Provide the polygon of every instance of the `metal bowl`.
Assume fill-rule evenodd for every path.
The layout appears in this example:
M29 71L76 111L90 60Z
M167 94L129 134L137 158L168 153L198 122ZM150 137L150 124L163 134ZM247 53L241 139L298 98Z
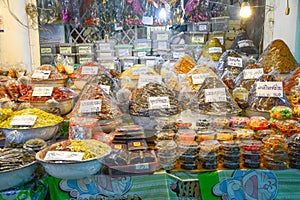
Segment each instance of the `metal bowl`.
M34 128L0 128L1 129L3 134L6 138L8 141L21 142L29 140L29 139L40 138L44 140L48 140L54 138L59 130L62 122L59 123L54 125L42 127ZM12 133L14 134L9 134ZM14 138L9 138L12 137Z
M16 169L1 171L0 174L0 191L9 189L10 188L25 184L33 179L34 175L33 175L35 171L37 162L35 161L33 161L33 162L29 164Z
M95 174L99 171L100 171L103 166L103 158L110 153L111 149L107 144L107 146L109 150L106 154L100 157L95 157L97 158L87 160L70 162L65 161L59 162L60 161L55 162L51 161L45 161L44 158L49 150L54 148L61 143L66 142L67 141L63 141L54 144L49 147L44 149L40 151L36 154L36 159L44 168L47 173L52 176L57 178L66 179L78 179L90 176Z

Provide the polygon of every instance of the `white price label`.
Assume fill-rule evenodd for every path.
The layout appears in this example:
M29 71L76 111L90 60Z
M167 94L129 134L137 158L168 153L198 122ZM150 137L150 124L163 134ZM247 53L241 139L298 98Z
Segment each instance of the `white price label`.
M222 48L220 47L210 47L208 50L209 53L222 53Z
M254 47L254 44L252 40L242 40L237 42L239 43L238 44L239 48L248 47Z
M206 78L210 77L212 76L208 73L204 73L202 74L192 74L192 80L193 84L202 84Z
M47 151L46 155L45 156L44 160L59 161L82 161L84 154L84 152L80 152L62 151Z
M78 48L78 53L81 54L87 54L92 53L92 46L81 46L79 47Z
M192 40L191 38L192 42L192 43L197 44L201 44L205 42L205 40L204 36L192 36Z
M147 17L148 16L143 16L142 21L144 25L153 25L153 16Z
M86 75L94 75L98 73L98 67L94 66L83 66L82 69L81 74Z
M173 58L175 59L183 57L185 54L185 52L173 52Z
M255 69L244 69L243 74L243 78L247 80L250 79L256 79L263 75L264 73L263 68L259 68Z
M151 67L153 67L156 63L156 61L154 60L146 60L146 66Z
M140 163L135 165L136 170L145 170L149 169L149 163Z
M148 97L149 107L150 111L152 109L165 109L170 108L169 97Z
M32 78L44 79L48 79L51 73L51 71L49 70L35 70L33 74L32 73Z
M53 91L53 87L34 87L33 91L32 96L36 96L40 97L47 96L51 96Z
M10 123L11 126L33 126L37 118L37 116L35 115L18 115L14 116Z
M102 101L100 100L84 100L80 102L80 107L79 109L80 113L87 113L100 112L101 110Z
M110 86L106 85L100 85L100 86L103 90L104 91L108 94L110 94Z
M134 65L134 63L132 62L124 62L123 68L123 72L124 71L128 69Z
M138 57L145 57L146 56L146 52L142 51L143 52L139 52L137 53Z
M169 35L166 33L160 33L162 34L157 34L157 40L168 40L169 39Z
M148 71L147 67L138 67L140 68L136 68L132 69L132 75L138 75L147 73Z
M119 51L119 56L122 57L127 56L131 56L129 52L129 49L121 49L117 50Z
M278 82L274 81L276 82L256 82L256 96L259 97L283 97L283 86L282 82Z
M225 88L214 88L210 89L205 89L205 101L206 103L213 102L226 102L226 93Z
M203 25L199 25L199 31L207 31L207 25L201 24Z
M60 47L59 50L60 50L60 54L71 54L72 52L72 47Z
M138 84L138 88L142 88L143 87L147 84L151 82L155 83L162 84L162 77L158 75L148 75L144 74L139 76Z
M229 66L236 67L243 67L242 58L236 57L228 57L227 60Z

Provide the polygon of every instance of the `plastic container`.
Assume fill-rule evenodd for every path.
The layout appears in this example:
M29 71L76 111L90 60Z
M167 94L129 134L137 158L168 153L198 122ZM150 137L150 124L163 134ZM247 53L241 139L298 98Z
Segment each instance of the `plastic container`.
M113 50L114 50L115 42L116 41L110 40L108 42L102 41L96 41L96 50L98 50L104 52L109 52Z
M125 57L132 56L133 45L125 44L121 44L119 45L115 45L115 53L117 57Z
M161 41L165 41L170 39L170 36L169 31L152 31L151 38L153 40Z
M179 155L185 154L186 155L196 155L198 153L199 149L199 147L197 143L195 142L194 142L191 144L187 144L179 142L178 145L178 151Z
M208 140L200 142L199 147L200 145L200 152L203 153L208 153L217 152L219 151L220 143L216 140Z
M59 54L64 55L71 54L75 53L75 48L74 44L65 43L59 44L58 50L59 48Z
M216 132L216 139L219 141L227 141L234 140L235 136L234 137L234 132L232 130L228 129L221 129L217 131Z
M40 46L40 51L41 55L45 55L45 54L47 55L52 54L56 54L56 48L55 44L43 44L41 45Z
M138 57L143 57L151 55L151 48L146 48L142 49L134 49L133 52L133 56Z
M208 130L199 130L196 132L196 136L195 139L197 142L201 142L205 140L215 140L216 138L216 133L212 130L206 129Z
M249 140L253 138L253 136L255 133L253 130L245 128L241 129L236 129L234 132L235 138L241 140Z
M192 32L190 31L199 32L210 32L211 30L211 23L207 21L203 22L191 23L187 24L187 31Z
M75 64L76 62L76 54L74 53L70 53L72 54L61 54L62 56L67 57L68 57L69 64Z
M134 49L136 50L151 49L152 47L152 40L150 39L138 39L134 40Z
M212 32L217 31L223 31L225 32L229 30L229 21L230 17L228 16L225 16L221 17L212 17L211 20L211 24L212 22L211 28Z
M44 64L54 64L55 54L41 54L41 62L42 66Z
M286 136L280 135L271 135L271 136L263 138L262 141L264 146L263 146L265 150L271 151L275 153L276 152L283 152L287 151L288 146L287 141L285 137Z
M264 130L259 130L254 133L253 138L257 140L261 140L260 141L265 137L269 136L273 134L275 134L275 130L271 129L266 129Z
M239 154L240 152L240 144L242 144L238 141L223 141L221 144L221 149L225 151L223 152L226 152L226 154Z
M79 54L93 54L94 50L94 44L90 43L83 43L79 44L76 44L76 53Z
M77 54L77 63L79 64L83 64L89 62L93 62L94 60L94 54L92 53L88 53L90 54Z
M251 129L256 131L261 130L268 129L269 125L269 121L264 117L260 116L254 116L250 117L250 118L248 122L248 127Z
M294 120L286 120L282 121L278 121L274 124L276 124L276 128L280 131L279 132L287 137L289 137L295 134L300 132L300 125L298 121Z
M195 140L195 131L191 129L180 129L179 131L178 129L177 138L181 143L188 144L193 144Z
M224 160L223 162L223 166L224 168L233 169L238 169L240 167L240 163L235 161L228 160Z
M140 57L140 64L144 65L148 67L154 67L154 64L155 66L158 62L159 61L157 57L153 56L143 56L145 57Z
M96 50L96 58L100 58L101 59L107 57L114 57L115 55L115 51L114 50L106 51Z
M138 57L129 56L127 57L120 58L121 66L122 72L128 69L134 65L138 64Z
M243 152L250 153L250 152L254 154L260 154L260 151L262 147L262 143L261 141L253 140L244 140L243 142L242 140L241 146L241 150L243 150Z
M186 32L187 36L188 36L188 40L187 43L192 44L205 44L207 42L208 38L208 32Z
M169 40L152 40L152 49L161 50L170 50L170 44Z
M244 128L247 124L249 120L249 118L247 117L243 117L233 116L235 117L231 117L230 120L230 126L233 128Z

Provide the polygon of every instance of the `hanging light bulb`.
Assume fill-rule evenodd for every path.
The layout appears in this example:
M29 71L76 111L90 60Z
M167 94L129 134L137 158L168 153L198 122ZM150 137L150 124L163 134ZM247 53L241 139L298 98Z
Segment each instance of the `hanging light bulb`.
M166 20L167 16L167 12L164 4L162 2L161 8L159 12L159 18L163 20Z
M250 5L251 4L247 1L243 1L242 5L241 3L240 15L242 18L246 18L250 17L252 13Z

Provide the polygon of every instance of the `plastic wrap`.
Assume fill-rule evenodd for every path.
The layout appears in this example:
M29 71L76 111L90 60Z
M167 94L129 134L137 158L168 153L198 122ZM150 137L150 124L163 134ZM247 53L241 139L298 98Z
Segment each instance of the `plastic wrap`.
M68 77L68 76L59 72L58 71L55 66L49 65L43 65L37 68L36 69L36 70L49 71L50 71L50 74L48 78L47 79L48 80L58 80L67 79ZM32 80L33 81L40 81L45 80L45 79L37 78L32 77L34 73L34 71L28 74L28 75Z
M246 31L241 31L236 37L230 48L231 49L235 50L238 53L242 55L258 57L258 50L256 46L255 46L253 42L249 37Z
M225 51L225 47L220 43L219 39L215 38L212 38L207 42L202 51L202 57L207 59L210 60L215 61L219 61L219 60L221 56L224 52Z
M291 89L296 86L298 86L299 82L300 74L300 68L296 68L292 73L283 80L284 91L286 95L289 95L291 93Z
M233 73L234 78L240 74L243 71L244 67L244 66L241 55L239 55L236 51L232 50L226 50L221 56L219 60L217 68L218 74L221 77L226 69L231 72Z
M249 98L249 107L247 110L248 114L249 114L254 111L255 112L262 112L268 115L268 116L265 117L269 117L269 112L274 106L284 106L291 107L290 103L288 101L286 96L284 92L282 90L282 97L278 96L278 97L273 96L275 95L269 96L266 95L262 96L257 96L257 90L256 86L258 82L278 82L279 85L282 82L278 81L274 75L264 75L257 79L257 80L251 90L250 89L248 100ZM276 93L276 91L278 92L280 90L275 90Z
M281 73L288 73L294 70L298 67L298 65L294 57L289 48L283 40L277 39L278 40L273 40L266 48L260 56L258 60L258 62L264 69L266 73L270 72L273 68L277 70Z
M192 59L189 55L185 55L183 56L178 60L174 66L174 71L177 75L180 74L187 74L190 70L196 66L196 63L193 58Z
M236 114L241 111L237 104L233 99L227 88L221 80L215 77L208 77L210 78L206 78L203 84L193 98L189 104L189 107L193 110L202 114L217 115L232 115Z

